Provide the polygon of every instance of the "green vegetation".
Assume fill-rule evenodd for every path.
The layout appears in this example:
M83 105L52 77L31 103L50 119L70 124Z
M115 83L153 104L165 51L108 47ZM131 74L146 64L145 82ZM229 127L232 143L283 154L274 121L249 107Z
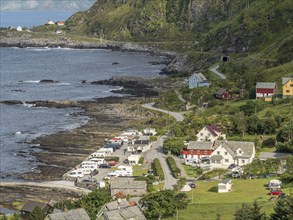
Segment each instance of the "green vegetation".
M175 191L171 190L165 190L150 194L146 196L141 200L143 208L144 207L145 207L145 211L144 212L147 218L156 218L160 219L163 217L171 216L175 214L177 210L184 209L187 205L187 195L184 193L180 193L176 194Z
M144 157L140 157L138 163L143 165L144 163Z
M180 210L178 214L178 218L182 220L197 219L216 219L217 213L219 213L221 217L220 219L233 219L236 209L241 207L243 203L252 204L256 200L261 207L262 205L262 211L268 215L274 212L275 202L269 198L276 198L275 196L271 196L267 195L268 190L265 187L269 181L269 179L254 179L250 180L249 179L245 180L233 180L232 192L226 193L217 193L218 186L218 182L196 182L196 189L191 189L193 190L187 194L190 199L190 203L185 210ZM288 196L292 190L292 185L288 187L284 186L282 189ZM169 219L177 219L174 217L172 218L166 218Z
M203 170L202 168L198 167L183 165L183 167L186 173L189 177L195 177L195 178L200 176L201 174L202 176Z
M160 180L164 180L164 173L162 167L158 158L155 158L152 163L152 168L155 176L158 176Z
M223 175L227 173L227 170L223 169L213 169L213 170L203 173L199 178L200 180L204 180L211 179L215 177L218 177L219 179L223 177Z
M176 178L180 177L181 175L181 171L178 167L174 158L170 156L166 158L167 162L168 165L171 171L173 176Z

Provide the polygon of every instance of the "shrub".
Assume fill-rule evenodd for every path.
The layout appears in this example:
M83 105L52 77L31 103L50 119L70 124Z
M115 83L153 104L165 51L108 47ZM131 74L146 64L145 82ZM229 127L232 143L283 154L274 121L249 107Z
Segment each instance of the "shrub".
M153 160L152 167L152 168L154 172L155 176L159 176L160 181L161 180L164 180L164 173L162 167L158 158L156 158Z
M172 173L175 178L178 178L181 174L181 170L178 168L176 163L173 157L167 157L167 162Z
M105 160L108 161L114 161L119 162L119 157L112 156L109 156L105 157Z
M204 173L203 175L198 178L201 180L210 179L216 177L216 176L220 176L226 173L227 171L228 170L220 169L214 169L214 170Z
M265 139L262 144L262 147L275 147L275 143L276 141L275 137L270 137L266 139Z
M144 157L140 157L138 162L139 164L143 164L144 162Z

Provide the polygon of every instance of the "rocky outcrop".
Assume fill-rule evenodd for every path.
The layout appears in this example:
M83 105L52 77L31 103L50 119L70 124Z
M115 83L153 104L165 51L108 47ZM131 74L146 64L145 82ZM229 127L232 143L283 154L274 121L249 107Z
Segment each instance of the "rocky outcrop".
M95 81L90 84L94 84L109 85L122 87L122 89L116 90L112 90L111 92L115 93L126 94L138 97L149 97L158 96L158 93L153 87L142 82L142 79L134 77L112 77L111 79L107 80Z

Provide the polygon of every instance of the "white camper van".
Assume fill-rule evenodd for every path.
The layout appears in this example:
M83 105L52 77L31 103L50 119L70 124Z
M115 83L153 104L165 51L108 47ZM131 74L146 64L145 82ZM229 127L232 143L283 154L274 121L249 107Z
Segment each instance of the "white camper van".
M80 177L80 178L84 177L84 170L82 169L74 169L76 170L72 170L69 174L70 177L74 177L75 178Z
M101 157L105 157L106 156L106 152L102 151L98 151L93 153L92 153L90 157L93 158Z
M106 162L104 158L94 158L90 159L90 161L94 161L95 162L99 165L101 164L105 164Z
M99 165L97 162L93 161L89 161L91 160L87 161L84 161L82 162L80 167L82 168L89 169L92 171L95 170L97 170Z

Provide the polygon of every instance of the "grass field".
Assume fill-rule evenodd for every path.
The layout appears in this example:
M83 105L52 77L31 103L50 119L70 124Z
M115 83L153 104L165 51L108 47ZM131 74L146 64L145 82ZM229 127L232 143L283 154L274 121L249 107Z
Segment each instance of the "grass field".
M228 220L233 219L233 215L237 207L240 207L242 203L251 203L255 200L257 200L263 208L261 209L268 215L273 212L276 200L270 200L271 196L267 195L268 191L265 186L269 181L269 179L235 180L237 179L233 180L232 192L226 193L217 193L217 186L218 182L197 182L197 188L187 193L190 199L190 203L187 208L178 212L178 219L182 220L188 220L195 219L204 220L215 219L218 212L221 216L221 220ZM291 184L286 186L282 189L286 194L290 194L293 189L293 184ZM167 219L173 220L177 219L176 217ZM191 201L193 196L193 202Z

